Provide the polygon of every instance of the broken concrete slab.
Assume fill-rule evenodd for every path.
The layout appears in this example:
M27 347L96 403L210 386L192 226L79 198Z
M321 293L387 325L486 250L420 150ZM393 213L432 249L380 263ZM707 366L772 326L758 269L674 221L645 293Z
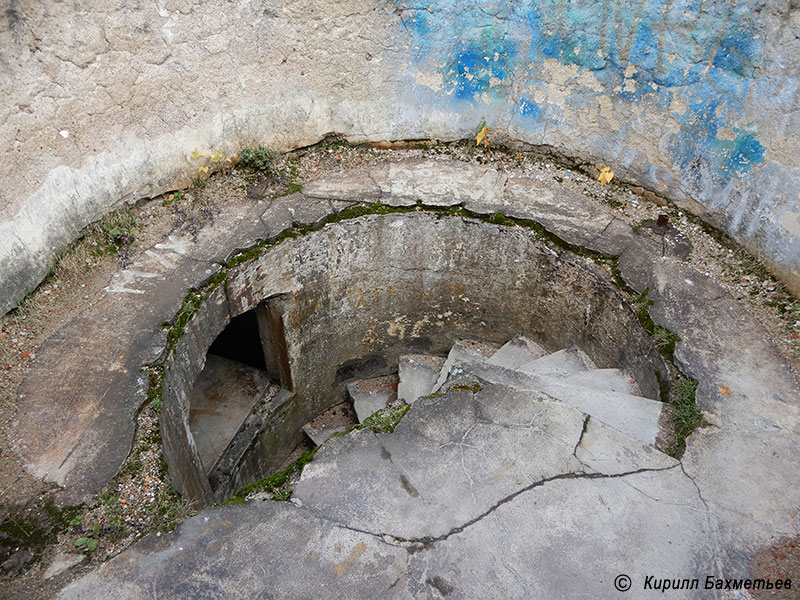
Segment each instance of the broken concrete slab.
M493 364L505 367L511 369L516 369L522 366L542 357L547 353L545 349L535 342L521 335L518 335L504 345L487 360L488 364Z
M382 200L383 192L371 175L370 170L363 168L357 169L348 169L346 173L336 176L317 178L304 184L302 192L306 197L311 198L345 201L350 201L354 200L370 202Z
M459 359L454 362L450 372L472 374L483 380L496 384L507 385L516 389L538 391L575 407L585 413L598 419L641 442L650 445L654 444L662 430L660 420L663 409L663 403L638 396L612 392L599 393L592 389L567 383L563 379L539 375L532 375L479 361Z
M464 360L484 360L490 358L493 354L499 350L499 346L489 344L473 340L462 339L454 342L442 367L435 385L432 391L435 392L439 390L445 382L450 374L452 367L457 361Z
M420 397L430 394L436 384L442 367L445 361L444 357L429 355L400 355L398 363L398 386L397 391L398 399L411 405Z
M291 503L259 502L208 509L181 524L173 534L141 541L61 592L60 600L71 600L91 594L124 598L234 595L245 598L263 597L265 590L279 590L285 597L315 597L320 589L349 598L405 598L450 595L457 597L562 597L564 589L613 589L612 573L627 572L641 584L645 574L680 569L689 576L725 565L731 550L717 543L716 532L695 486L674 460L646 448L564 404L535 393L514 391L504 386L488 386L478 393L460 391L418 400L391 435L362 430L336 438L323 446L303 473ZM601 554L611 562L590 560ZM547 573L541 573L541 564L551 565Z
M516 370L529 375L539 375L556 378L565 378L571 375L596 369L595 365L585 353L576 347L572 347L554 352L520 365Z
M618 369L593 369L568 375L563 379L567 383L582 386L600 391L608 391L637 396L642 396L635 379L628 376Z
M699 381L695 399L711 427L697 429L687 440L687 448L682 460L684 468L697 484L709 506L718 517L731 544L746 544L748 540L796 534L796 513L788 507L797 505L800 476L796 467L797 440L800 435L800 383L762 327L727 291L704 274L674 258L661 256L659 245L640 236L619 260L620 272L625 281L639 292L649 288L649 297L656 303L649 309L652 320L678 334L681 338L675 349L676 361L686 375Z
M154 257L146 256L113 277L103 296L93 305L45 341L20 388L12 444L32 474L65 488L58 496L60 503L77 504L102 488L115 474L129 453L135 429L135 414L147 399L147 374L141 370L142 365L154 362L163 351L166 337L161 325L177 312L188 289L216 273L219 268L171 252L169 264L164 258L166 252ZM53 392L58 389L60 402L53 403Z
M439 597L437 590L445 589L453 598L505 598L517 600L528 598L623 598L614 583L624 587L627 581L622 575L630 577L633 597L646 597L645 578L657 573L681 574L674 577L698 578L701 587L707 573L728 567L732 548L718 545L714 527L693 483L676 467L665 470L591 478L570 474L544 481L501 504L467 527L454 531L445 541L436 543L431 551L414 554L409 561L409 579L424 589L423 581L430 587L430 597ZM674 598L695 598L678 592Z
M603 473L609 475L645 469L659 470L678 466L680 461L657 450L650 445L644 444L597 419L587 415L582 436L575 449L575 456L581 463L586 471Z
M382 192L382 202L389 198L407 202L411 204L419 203L431 206L452 206L482 198L501 197L507 176L495 169L448 159L437 160L423 159L412 159L379 165L370 170L370 175Z
M256 502L208 510L182 523L175 532L160 537L150 536L88 575L64 588L58 597L62 600L93 598L116 598L120 600L136 600L153 597L182 599L232 597L256 600L268 595L292 598L317 597L322 586L329 593L341 598L368 599L378 594L383 598L409 598L405 586L407 550L399 545L386 543L371 533L348 530L288 502Z
M536 179L510 174L487 166L465 163L449 159L407 159L400 161L386 163L367 169L359 169L354 172L311 182L304 187L303 192L307 197L365 202L379 201L390 206L411 206L418 203L430 206L453 206L463 203L466 209L482 215L501 212L510 217L534 221L569 244L590 249L604 254L619 255L632 239L633 232L627 224L614 216L607 208L581 194L567 190L556 182Z
M504 497L537 480L581 469L573 453L582 431L585 416L573 408L534 392L517 392L501 386L487 386L476 394L466 390L452 391L439 398L420 398L391 434L375 434L367 430L337 438L324 446L304 471L293 495L305 507L347 526L383 532L401 538L437 537L482 513Z
M265 228L265 238L273 237L297 223L304 225L314 225L319 223L326 217L334 212L328 200L308 197L301 193L297 192L273 199L260 218Z
M487 215L499 211L510 217L534 221L567 243L606 254L619 255L630 241L633 235L629 226L618 219L606 208L583 195L566 190L555 182L508 175L503 195L485 196L466 203L465 207L474 212Z
M373 378L360 380L347 384L347 390L352 402L359 423L363 423L368 417L397 400L398 378L395 374Z

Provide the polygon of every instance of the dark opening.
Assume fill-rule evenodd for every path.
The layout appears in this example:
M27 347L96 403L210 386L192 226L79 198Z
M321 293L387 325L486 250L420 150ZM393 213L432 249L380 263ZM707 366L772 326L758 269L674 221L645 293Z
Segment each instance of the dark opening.
M263 370L267 370L256 316L254 311L250 310L232 319L229 324L216 339L209 349L209 353L245 364Z

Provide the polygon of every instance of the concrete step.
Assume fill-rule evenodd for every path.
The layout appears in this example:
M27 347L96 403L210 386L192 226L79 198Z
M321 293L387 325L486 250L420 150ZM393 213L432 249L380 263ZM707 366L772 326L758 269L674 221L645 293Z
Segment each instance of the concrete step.
M610 391L600 391L579 385L570 384L563 378L527 374L522 372L488 364L484 361L460 359L455 360L451 368L451 375L470 374L490 383L505 385L515 389L539 391L568 404L645 444L654 445L661 430L660 419L664 405L660 402L629 394Z
M347 388L359 423L363 423L366 419L377 411L384 408L397 400L398 375L388 375L380 377L360 380L348 384Z
M450 368L455 361L463 359L474 360L487 360L501 348L497 345L473 340L464 339L455 341L441 370L436 383L432 391L435 392L439 390L449 376Z
M532 375L542 375L552 377L558 377L562 378L596 368L596 366L584 352L576 347L571 347L544 356L535 360L526 363L517 368L521 372Z
M523 336L517 335L503 346L487 360L488 364L494 364L508 368L516 369L548 354L545 349L535 342Z
M266 371L209 353L204 369L198 377L190 397L189 423L198 453L206 471L210 471L244 422L257 402L267 391L270 385Z
M442 367L445 361L444 357L430 355L410 354L400 356L398 363L398 374L399 380L397 390L398 399L412 405L418 398L432 393L437 381Z
M571 384L578 385L598 390L615 392L637 396L642 396L641 392L638 385L635 380L618 369L595 369L593 370L585 371L571 375L565 378L564 381Z

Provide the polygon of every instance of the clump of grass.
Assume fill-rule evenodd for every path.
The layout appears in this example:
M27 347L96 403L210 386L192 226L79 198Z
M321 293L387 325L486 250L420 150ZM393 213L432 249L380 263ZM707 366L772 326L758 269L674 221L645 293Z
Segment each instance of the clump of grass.
M275 160L278 158L278 153L259 145L257 148L245 147L238 153L239 164L260 174L268 174L273 173Z
M632 303L637 317L640 322L645 329L651 336L657 348L662 355L671 362L673 361L675 346L680 340L680 336L663 326L656 324L651 317L649 313L649 308L654 304L653 300L649 298L649 290L647 287L643 292L632 299Z
M106 241L114 252L118 252L122 247L130 245L136 239L136 224L134 218L129 214L120 212L108 216L100 222L100 229L103 233Z
M694 430L707 424L701 412L696 404L696 393L698 382L689 378L681 378L673 384L671 392L671 400L673 411L672 419L674 432L676 440L670 454L678 459L682 455L686 446L686 440Z

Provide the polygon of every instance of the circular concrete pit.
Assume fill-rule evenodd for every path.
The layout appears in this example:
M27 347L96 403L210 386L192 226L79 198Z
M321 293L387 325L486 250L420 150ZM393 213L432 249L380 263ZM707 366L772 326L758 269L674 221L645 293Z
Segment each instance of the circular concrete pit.
M667 379L667 371L655 345L612 280L590 260L565 251L553 251L533 229L499 226L478 220L415 212L367 217L335 224L267 249L260 256L235 267L201 306L165 365L162 425L165 456L178 491L197 502L222 501L237 489L275 471L302 438L302 427L325 409L344 400L347 382L398 372L398 358L405 354L447 355L455 339L466 338L501 344L521 333L552 351L576 345L585 351L599 368L619 367L634 376L645 396L659 398L657 376ZM201 390L194 398L203 408L193 407L191 390L206 363L208 348L226 326L235 327L240 334L227 345L232 353L248 342L254 355L267 355L266 375L250 393L243 391L238 407L214 408ZM219 357L218 348L202 378L219 377L245 360L240 356ZM213 451L205 441L198 451L191 423L206 433L215 429L222 438ZM268 402L259 402L259 395L268 395L267 376L283 384L283 390ZM221 431L223 422L236 410L235 424ZM225 401L231 403L233 381L225 383ZM211 422L201 414L229 413Z

